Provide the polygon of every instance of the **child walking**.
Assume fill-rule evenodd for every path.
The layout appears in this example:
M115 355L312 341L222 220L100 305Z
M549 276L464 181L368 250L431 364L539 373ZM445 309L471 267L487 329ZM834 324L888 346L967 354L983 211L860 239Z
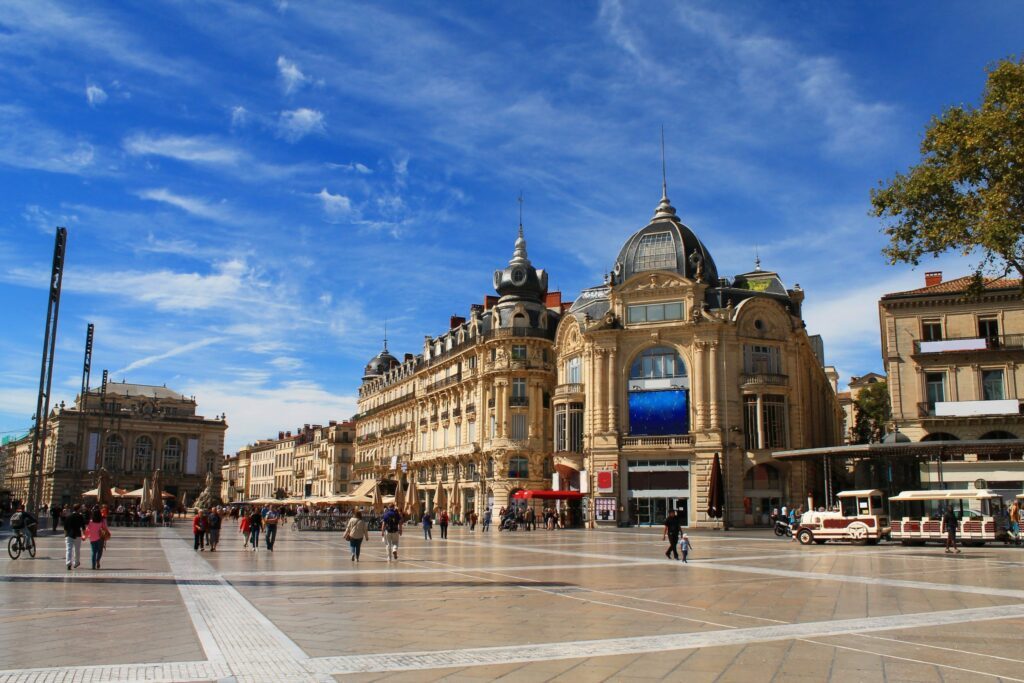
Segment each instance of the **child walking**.
M687 562L688 554L692 547L692 544L687 534L683 533L679 543L679 550L681 554L681 561L685 563Z

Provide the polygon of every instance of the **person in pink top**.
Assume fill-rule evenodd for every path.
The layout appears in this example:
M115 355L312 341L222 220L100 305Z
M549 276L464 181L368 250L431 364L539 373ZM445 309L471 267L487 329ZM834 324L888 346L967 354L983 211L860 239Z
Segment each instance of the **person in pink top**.
M90 541L92 553L92 569L99 569L106 539L110 537L109 529L99 508L94 506L90 520L85 529L85 535Z

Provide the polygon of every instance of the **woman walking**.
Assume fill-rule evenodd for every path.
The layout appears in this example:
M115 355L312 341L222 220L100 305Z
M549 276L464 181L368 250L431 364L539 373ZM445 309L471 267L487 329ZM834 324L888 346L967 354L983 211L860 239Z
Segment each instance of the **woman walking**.
M249 525L250 541L253 551L258 551L259 535L262 528L263 520L261 512L259 509L254 508L249 517Z
M448 535L448 528L450 519L447 511L442 510L439 515L438 520L442 539L447 539Z
M432 540L432 534L431 530L433 525L433 521L431 516L429 512L426 512L423 516L422 520L423 532L425 540Z
M192 528L194 536L194 551L205 551L205 537L207 529L207 522L205 512L201 510L197 510L196 514L193 520Z
M239 531L243 537L243 549L247 548L248 546L250 534L249 523L249 514L246 512L240 515Z
M368 528L367 523L363 520L361 511L356 511L351 519L350 517L346 527L345 539L349 541L351 552L351 560L355 562L359 561L361 545L368 532Z
M86 525L85 534L90 542L92 554L92 570L100 569L100 564L104 549L106 540L110 537L109 529L103 517L99 507L94 507L92 511L90 522Z

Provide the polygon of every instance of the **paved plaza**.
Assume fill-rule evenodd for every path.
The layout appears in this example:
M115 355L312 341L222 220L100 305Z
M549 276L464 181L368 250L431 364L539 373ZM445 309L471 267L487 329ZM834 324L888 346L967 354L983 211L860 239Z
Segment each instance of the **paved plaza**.
M861 681L1024 680L1024 549L999 547L967 548L961 556L945 555L941 548L799 546L759 531L691 534L696 549L689 565L665 560L659 532L644 530L473 533L454 527L448 540L424 541L418 527L406 531L398 563L387 563L376 536L365 545L362 563L354 566L340 535L282 529L275 551L245 552L239 536L228 532L217 553L195 553L184 520L174 529L116 529L100 571L90 571L85 548L82 569L65 572L62 536L42 536L37 559L3 560L0 596L0 681L145 681L510 680Z

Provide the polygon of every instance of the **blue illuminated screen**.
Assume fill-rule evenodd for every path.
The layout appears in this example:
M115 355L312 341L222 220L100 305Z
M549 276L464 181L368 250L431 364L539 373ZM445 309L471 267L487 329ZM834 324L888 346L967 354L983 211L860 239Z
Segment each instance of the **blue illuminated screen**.
M688 390L679 389L677 390L645 391L634 391L629 393L629 405L630 433L636 435L656 435L685 434L689 433Z

